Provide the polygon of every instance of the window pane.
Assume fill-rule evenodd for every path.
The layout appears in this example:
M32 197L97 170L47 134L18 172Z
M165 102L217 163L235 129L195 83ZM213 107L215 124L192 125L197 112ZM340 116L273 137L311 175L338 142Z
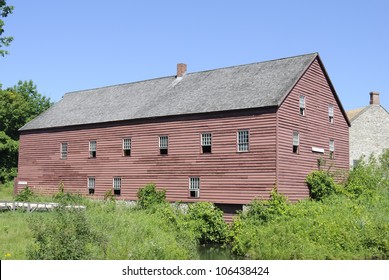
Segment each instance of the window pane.
M200 179L197 177L191 177L190 180L190 190L198 190L200 187Z
M297 132L293 132L293 146L298 146L299 144L299 133Z
M194 197L195 198L199 197L200 187L200 178L196 177L191 177L189 183L189 189L190 197Z
M123 139L123 149L126 150L130 150L131 148L131 139L129 138L127 139Z
M201 141L201 145L204 146L211 146L212 142L212 137L211 133L203 133L202 136Z
M330 151L334 151L335 150L334 145L334 140L330 140L329 145L329 149Z
M114 177L113 184L113 188L116 189L121 189L121 178L119 177Z
M66 143L61 143L61 159L67 159L68 148L68 144Z
M248 130L244 130L242 131L238 131L238 151L241 152L248 151L249 147L249 135Z
M334 113L334 109L333 105L329 105L328 110L329 117L333 117Z
M95 178L93 177L89 177L88 180L88 188L90 189L94 189L95 187Z
M89 150L92 151L96 151L96 141L90 141L89 144Z
M300 96L300 108L305 108L305 97L301 95Z
M168 136L160 136L159 141L159 147L165 149L169 148L168 147Z

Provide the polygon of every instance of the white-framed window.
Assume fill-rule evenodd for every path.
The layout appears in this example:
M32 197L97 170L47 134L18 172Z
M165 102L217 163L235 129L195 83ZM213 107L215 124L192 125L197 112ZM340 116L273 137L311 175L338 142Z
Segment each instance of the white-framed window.
M331 139L329 142L329 157L330 159L334 159L335 147L335 141Z
M200 178L198 177L190 177L189 180L189 189L190 197L194 198L198 198L200 195Z
M329 121L331 124L334 123L334 106L330 104L328 107L328 115Z
M167 155L168 153L168 136L160 136L159 139L159 143L160 155Z
M131 138L127 138L123 139L123 156L130 156L131 154Z
M113 185L114 195L120 195L121 193L121 177L114 177L113 180Z
M300 94L299 101L300 115L303 116L305 116L306 111L305 113L306 106L305 101L305 96L301 95Z
M89 141L89 158L96 158L97 144L95 140L91 140L93 141Z
M239 130L237 133L237 148L238 152L248 152L249 150L249 131L247 130Z
M94 194L95 192L95 177L88 177L88 191L90 195Z
M62 144L61 142L60 148L61 156L60 158L65 160L66 158L67 160L68 150L68 143L64 142Z
M211 153L212 151L212 134L210 133L202 133L201 135L201 139L202 153Z
M300 143L299 133L298 131L294 131L293 134L293 142L292 140L293 148L293 153L294 153L298 154L299 152L299 141Z

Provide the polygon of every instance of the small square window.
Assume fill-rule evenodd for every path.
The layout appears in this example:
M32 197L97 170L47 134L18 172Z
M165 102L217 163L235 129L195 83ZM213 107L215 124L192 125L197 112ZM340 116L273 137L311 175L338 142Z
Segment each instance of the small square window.
M212 151L212 134L210 133L202 133L201 138L202 153L211 153Z
M90 141L89 144L89 158L96 158L96 154L97 146L96 141Z
M328 110L328 115L329 121L332 125L334 122L334 107L333 105L329 105Z
M305 116L305 108L306 110L305 103L305 96L301 95L300 96L299 100L300 114L301 116Z
M117 196L121 195L121 177L114 177L113 181L113 185L114 195L118 195Z
M67 159L68 149L68 143L61 143L61 159L65 159L63 160Z
M168 153L168 136L160 136L159 139L159 143L160 155L167 155Z
M329 143L329 157L330 159L334 159L335 145L334 140L330 140Z
M91 196L92 195L95 193L95 178L93 177L88 177L88 192Z
M189 187L190 197L194 198L198 198L200 195L200 178L198 177L190 177L189 183Z
M247 130L240 130L239 132L238 130L237 136L238 148L238 152L248 152L249 150L249 131Z
M295 131L293 133L293 153L294 153L298 154L299 152L299 132Z
M131 138L125 138L127 139L123 139L123 156L131 156Z

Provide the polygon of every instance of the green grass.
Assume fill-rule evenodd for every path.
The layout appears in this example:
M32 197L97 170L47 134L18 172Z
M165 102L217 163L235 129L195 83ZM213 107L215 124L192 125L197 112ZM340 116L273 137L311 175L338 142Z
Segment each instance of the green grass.
M26 259L26 251L27 245L33 241L31 232L28 227L27 219L28 215L34 215L42 213L34 213L28 214L16 211L14 212L0 212L0 259L10 259L21 260Z
M7 201L12 200L14 199L13 186L13 182L8 182L4 184L0 184L0 201L4 201L5 200Z

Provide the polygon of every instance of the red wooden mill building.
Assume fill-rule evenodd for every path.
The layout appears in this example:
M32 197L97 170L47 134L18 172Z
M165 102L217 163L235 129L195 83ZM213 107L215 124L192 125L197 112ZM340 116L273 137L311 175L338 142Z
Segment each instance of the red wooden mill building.
M39 192L52 193L57 192L59 183L63 182L66 190L100 198L111 188L120 200L135 200L138 189L151 182L165 189L168 200L185 202L210 201L225 209L239 209L256 197L268 197L272 188L277 185L279 191L294 200L308 196L308 189L305 183L306 174L318 168L318 160L323 159L334 169L349 169L349 121L318 54L314 53L306 55L194 73L186 73L186 64L177 64L177 75L137 82L68 93L55 105L20 129L20 145L18 175L15 181L16 192L27 185Z

